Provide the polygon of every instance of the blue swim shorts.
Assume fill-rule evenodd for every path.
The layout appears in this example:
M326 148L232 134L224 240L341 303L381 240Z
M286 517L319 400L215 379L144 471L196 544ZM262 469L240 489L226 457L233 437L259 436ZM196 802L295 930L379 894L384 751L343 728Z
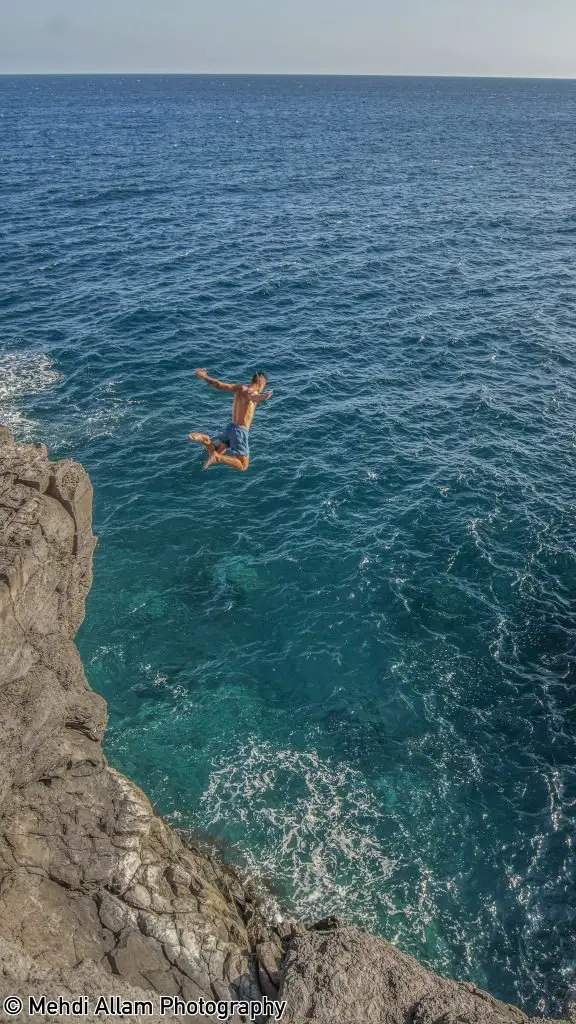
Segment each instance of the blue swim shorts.
M229 448L232 455L243 456L249 456L249 441L248 430L231 422L219 436L216 440L216 443L224 443Z

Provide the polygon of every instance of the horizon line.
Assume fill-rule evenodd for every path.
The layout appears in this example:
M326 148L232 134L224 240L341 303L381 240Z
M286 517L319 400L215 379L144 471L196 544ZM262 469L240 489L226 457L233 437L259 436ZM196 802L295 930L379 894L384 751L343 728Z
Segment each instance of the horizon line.
M401 78L481 80L536 81L576 81L576 72L572 75L525 75L503 74L465 74L424 72L414 73L363 72L281 71L204 71L200 72L186 71L101 71L0 71L0 78L7 77L130 77L249 77L276 78L280 77L303 78Z

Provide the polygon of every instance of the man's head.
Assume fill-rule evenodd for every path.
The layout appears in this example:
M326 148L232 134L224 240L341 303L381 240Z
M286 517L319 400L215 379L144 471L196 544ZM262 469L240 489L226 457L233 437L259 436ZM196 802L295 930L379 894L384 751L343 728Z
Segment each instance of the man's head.
M263 390L267 382L267 378L266 374L261 371L257 371L253 376L250 384L260 392Z

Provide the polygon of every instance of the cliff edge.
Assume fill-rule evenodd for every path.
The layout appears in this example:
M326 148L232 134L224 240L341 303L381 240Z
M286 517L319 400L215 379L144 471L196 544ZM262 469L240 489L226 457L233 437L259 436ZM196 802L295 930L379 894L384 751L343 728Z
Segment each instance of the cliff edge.
M84 468L70 461L50 462L45 446L17 444L8 430L0 427L0 816L0 1020L87 1020L83 1017L36 1014L29 1018L26 1007L29 994L59 997L114 995L127 1000L176 996L184 1000L236 1000L250 1004L278 998L288 1001L283 1020L295 1024L529 1024L522 1011L499 1002L473 986L441 979L383 940L330 919L310 929L290 923L274 925L264 918L255 895L232 870L184 842L156 815L142 791L108 764L100 747L107 721L106 703L89 688L74 641L91 583L94 542L91 525L92 487ZM21 996L25 1006L18 1018L2 1012L5 995ZM187 1016L186 1020L213 1021L215 1016ZM248 1018L237 1010L229 1019L237 1023ZM151 1019L134 1012L120 1019ZM119 1020L104 1013L96 1020Z

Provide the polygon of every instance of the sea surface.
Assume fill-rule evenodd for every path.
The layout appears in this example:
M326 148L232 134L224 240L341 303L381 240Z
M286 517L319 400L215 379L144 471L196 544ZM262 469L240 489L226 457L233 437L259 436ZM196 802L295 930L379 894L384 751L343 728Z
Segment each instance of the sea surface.
M95 484L96 578L78 641L90 682L110 703L107 756L144 787L169 822L213 836L229 856L269 886L282 909L311 921L330 912L375 930L444 974L471 980L533 1012L557 1013L575 971L576 679L575 381L576 361L576 82L400 78L118 77L0 77L0 420L12 424L18 437L47 440L53 456L81 459ZM217 431L229 420L229 399L194 378L197 365L226 381L247 381L256 368L268 372L274 398L255 413L250 472L202 468L202 451L186 439L189 430Z

